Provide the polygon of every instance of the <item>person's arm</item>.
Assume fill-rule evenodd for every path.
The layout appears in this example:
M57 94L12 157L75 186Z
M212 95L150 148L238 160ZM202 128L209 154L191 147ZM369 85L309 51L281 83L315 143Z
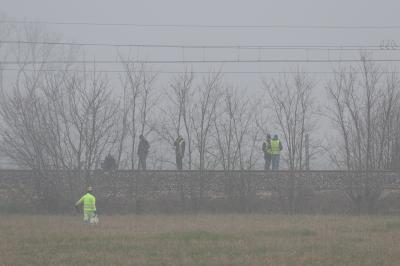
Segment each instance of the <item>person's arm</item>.
M185 141L183 141L182 144L182 158L184 156L185 148Z
M75 206L77 206L81 204L83 202L84 196L83 196L79 199L81 200L78 200L75 204Z
M280 141L279 143L279 147L280 151L282 151L283 147L282 143Z
M266 146L265 142L263 142L262 147L262 151L265 152L266 150Z

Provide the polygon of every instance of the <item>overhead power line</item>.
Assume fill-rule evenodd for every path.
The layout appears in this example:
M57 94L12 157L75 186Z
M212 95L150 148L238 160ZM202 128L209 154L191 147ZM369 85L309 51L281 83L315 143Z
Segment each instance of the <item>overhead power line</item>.
M148 73L161 74L182 74L186 73L201 74L222 73L221 74L274 74L295 74L299 73L312 74L319 74L326 75L339 73L350 74L348 73L357 74L362 74L365 72L357 71L341 71L337 72L333 71L176 71L154 70L141 70L140 72ZM72 72L83 73L87 72L110 73L126 73L126 70L121 70L99 69L42 69L12 68L0 68L0 71L17 71L40 72ZM396 71L383 71L379 73L388 74L400 74L400 72Z
M293 71L213 71L166 71L160 70L162 71L152 70L141 70L141 72L148 73L172 74L194 73L195 74L209 74L217 72L223 74L293 74L299 72ZM39 70L22 68L4 68L0 70L7 71L21 71L19 70L35 72L41 71L44 72L83 72L81 73L88 72L111 73L126 73L126 70L114 70L82 69L41 69ZM331 74L335 72L312 71L308 71L306 72L302 72L300 73L319 74Z
M314 29L337 30L365 30L400 29L400 25L301 25L281 24L259 25L226 25L204 24L157 24L135 23L114 23L92 22L77 21L73 22L61 21L48 21L26 20L0 20L0 23L17 24L41 24L48 25L93 26L102 26L119 27L124 26L150 28L182 28L227 29Z
M380 59L252 59L244 60L246 59L230 60L93 60L54 60L42 61L38 60L18 61L0 61L0 64L6 65L35 64L102 64L175 64L216 63L234 63L232 64L241 63L343 63L366 62L400 62L400 59L395 58L387 59Z
M346 50L377 50L386 51L397 50L400 48L396 47L387 48L383 49L381 46L371 45L190 45L168 44L145 44L101 43L68 42L54 42L32 41L0 40L0 43L7 44L17 44L52 45L75 46L90 46L113 47L128 47L151 48L168 48L191 49L250 49L259 50L257 49L266 50L270 49L273 50L341 50L339 51Z

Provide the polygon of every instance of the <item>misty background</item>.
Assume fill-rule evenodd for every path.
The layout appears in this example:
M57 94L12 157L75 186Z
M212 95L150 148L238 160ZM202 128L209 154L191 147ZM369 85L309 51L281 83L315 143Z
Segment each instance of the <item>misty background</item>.
M2 1L2 29L17 28L18 36L13 33L0 39L11 41L26 41L28 36L39 42L43 41L88 44L84 45L57 45L50 58L72 61L70 68L81 74L85 71L90 75L95 70L101 80L107 83L107 89L115 103L124 104L124 80L139 70L127 70L128 65L103 61L129 60L150 61L179 61L174 63L146 63L142 73L155 78L151 86L150 110L143 130L151 145L149 169L174 169L174 151L171 143L176 135L176 121L167 119L176 117L174 103L168 96L173 95L172 85L185 78L185 73L193 72L192 92L194 93L192 104L202 97L199 88L206 88L213 80L217 81L219 99L215 113L219 123L212 121L210 132L203 144L193 137L193 169L199 168L201 153L196 146L204 145L207 168L223 168L223 158L222 154L229 153L230 144L218 137L217 129L228 130L223 122L230 120L224 116L224 93L228 88L239 104L244 104L247 111L241 117L239 110L235 119L242 122L236 129L248 138L241 144L247 149L241 154L247 165L242 168L262 169L263 161L261 145L266 133L278 134L283 142L284 150L283 158L287 163L284 168L288 167L288 145L281 127L277 124L271 99L279 95L282 88L277 85L287 80L293 81L297 74L302 81L310 82L313 107L309 117L312 151L311 168L316 169L338 168L344 159L337 159L334 153L342 148L342 135L338 127L329 119L327 87L330 81L338 81L332 72L353 66L353 73L364 69L360 58L383 60L399 59L398 51L400 24L396 13L399 4L394 1L369 2L361 1L337 1L333 2L315 1L147 1ZM2 87L10 93L16 82L22 61L17 64L2 64ZM20 51L27 51L32 44L1 43L2 61L15 60L15 46ZM381 61L367 67L382 74L397 73L398 62ZM28 167L21 159L9 158L11 150L3 149L2 168ZM118 148L108 143L101 152L97 151L91 168L99 167L100 163L108 153L116 156ZM121 168L130 168L132 151L123 151ZM52 64L45 69L59 70L64 68L66 64ZM199 132L198 123L191 126L192 136ZM304 146L293 153L295 161L303 151ZM131 147L132 141L127 136L123 147ZM137 127L138 133L128 135L137 141L138 134L143 128ZM195 62L184 63L180 61L218 61L213 63ZM385 75L380 79L385 85L389 84ZM396 142L394 136L390 134L388 143ZM124 46L120 44L144 45L140 47ZM271 62L242 62L250 60ZM85 64L73 62L77 60L85 61ZM231 161L241 160L239 155ZM394 81L395 92L399 85ZM111 131L119 127L113 124ZM179 128L185 137L184 128ZM348 81L354 77L343 77ZM28 70L33 68L22 64ZM167 45L177 47L159 47ZM43 47L52 46L44 43Z

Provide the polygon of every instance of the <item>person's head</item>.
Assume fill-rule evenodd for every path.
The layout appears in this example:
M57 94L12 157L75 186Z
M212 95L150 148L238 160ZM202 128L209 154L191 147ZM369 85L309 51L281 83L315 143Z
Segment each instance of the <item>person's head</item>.
M93 192L93 188L90 186L88 186L86 190L88 194L89 193L92 193Z
M267 139L271 139L271 135L269 134L267 134L266 137Z
M278 139L278 135L276 133L274 136L274 140L277 140Z
M142 134L139 136L140 140L143 140L144 138L144 136Z

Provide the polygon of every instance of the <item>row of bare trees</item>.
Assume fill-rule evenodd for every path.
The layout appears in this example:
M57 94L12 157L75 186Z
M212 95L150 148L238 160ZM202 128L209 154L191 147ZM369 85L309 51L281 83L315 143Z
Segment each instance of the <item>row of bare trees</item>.
M267 132L277 132L284 144L283 158L288 169L294 170L305 169L306 155L306 136L311 136L311 155L318 150L316 131L321 115L331 118L335 132L330 138L329 153L338 168L354 170L388 169L399 165L399 140L400 116L399 79L397 73L368 61L365 56L359 66L347 66L336 70L326 84L327 98L313 92L316 84L313 78L300 71L294 74L263 80L263 93L251 92L228 84L219 70L205 75L197 75L189 69L172 77L167 85L159 83L158 74L145 64L129 63L129 59L120 54L122 71L118 81L97 70L98 66L95 61L90 65L54 65L47 62L58 58L74 59L83 52L54 45L35 44L1 45L1 58L13 59L18 62L16 71L10 72L0 63L1 75L0 116L1 120L0 145L2 153L13 160L18 166L31 169L69 169L90 170L99 168L104 157L109 154L114 155L118 169L136 169L138 136L142 134L148 137L151 145L150 164L155 169L174 168L173 142L179 134L186 139L185 169L216 169L233 170L257 169L262 163L261 144ZM22 40L48 40L48 36L38 29L25 28L17 30L11 29L0 33ZM327 104L327 110L321 110Z
M391 71L368 61L366 57L362 55L362 63L358 66L343 67L336 70L334 77L326 86L330 105L327 113L335 125L339 136L336 148L332 153L332 157L337 166L344 169L355 170L387 169L398 167L399 139L400 95L400 78L396 70Z
M358 211L373 211L377 202L383 191L383 180L370 175L370 170L381 170L388 169L399 170L400 161L399 157L400 151L399 147L400 133L399 129L400 107L400 78L395 69L388 69L368 61L367 55L361 55L362 63L358 66L341 67L335 71L334 79L328 82L326 87L329 101L328 114L337 131L338 137L331 147L331 157L338 167L342 169L358 171L351 175L346 175L343 180L346 185L346 191Z

